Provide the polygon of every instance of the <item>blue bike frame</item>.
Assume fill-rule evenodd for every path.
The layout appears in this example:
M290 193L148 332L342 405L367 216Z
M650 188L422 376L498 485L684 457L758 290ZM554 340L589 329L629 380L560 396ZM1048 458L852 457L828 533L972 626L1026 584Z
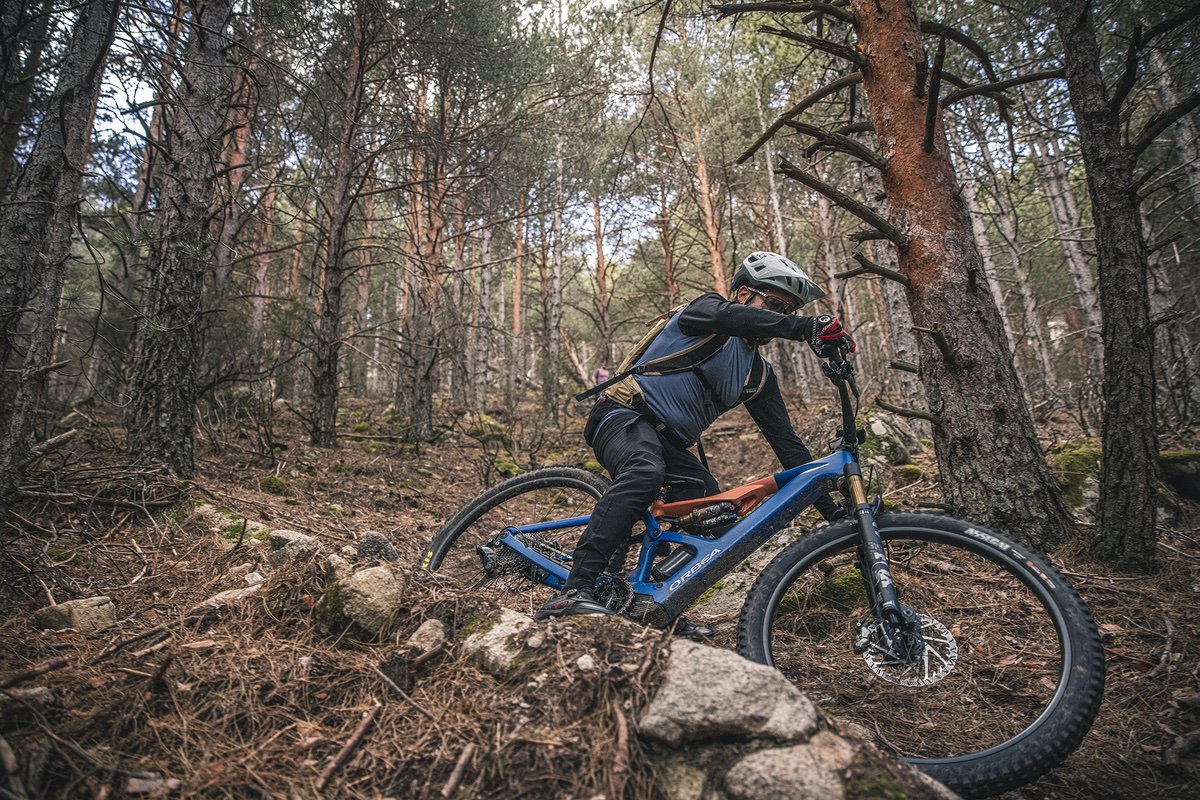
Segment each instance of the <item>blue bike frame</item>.
M859 471L854 456L845 449L839 449L826 457L774 474L778 490L718 537L707 537L663 529L649 511L645 512L645 530L640 537L640 551L637 565L627 576L633 592L653 604L641 615L649 622L662 624L675 618L706 590L789 523L818 498L832 489L842 477ZM507 528L501 533L498 542L538 567L544 573L541 582L555 589L562 589L570 569L571 557L552 558L523 543L517 535L584 526L590 517L581 516ZM660 581L651 574L655 559L662 556L661 542L673 548L681 544L694 552L691 558L670 576Z

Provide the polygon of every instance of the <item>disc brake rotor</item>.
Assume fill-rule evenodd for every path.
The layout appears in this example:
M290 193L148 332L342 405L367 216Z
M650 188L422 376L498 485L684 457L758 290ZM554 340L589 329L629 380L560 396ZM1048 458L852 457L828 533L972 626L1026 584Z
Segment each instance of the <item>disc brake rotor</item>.
M875 675L893 684L908 687L923 687L937 683L952 671L957 661L958 649L954 637L942 623L925 615L920 615L921 632L925 645L914 657L908 657L892 652L878 622L858 622L858 638L857 649L861 649L864 662Z

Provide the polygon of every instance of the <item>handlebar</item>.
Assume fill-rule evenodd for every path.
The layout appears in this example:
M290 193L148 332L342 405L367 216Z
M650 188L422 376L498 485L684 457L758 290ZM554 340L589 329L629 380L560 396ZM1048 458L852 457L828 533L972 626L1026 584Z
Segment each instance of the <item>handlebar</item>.
M851 393L855 401L859 399L860 393L854 380L854 366L845 358L846 353L840 346L836 352L821 363L822 371L838 389L842 415L842 446L857 450L858 436L855 417L856 405L851 399Z

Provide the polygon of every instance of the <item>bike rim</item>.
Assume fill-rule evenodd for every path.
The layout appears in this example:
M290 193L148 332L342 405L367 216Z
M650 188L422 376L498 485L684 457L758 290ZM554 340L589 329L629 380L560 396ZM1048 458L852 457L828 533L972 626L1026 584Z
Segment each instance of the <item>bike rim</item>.
M1012 728L1012 735L1007 735L983 749L948 755L912 755L896 745L905 743L899 735L894 742L876 726L874 732L889 743L909 762L925 765L953 764L958 765L984 758L1012 747L1035 733L1053 714L1065 695L1073 654L1066 621L1049 588L1042 581L1049 578L1035 576L1021 563L1005 554L966 537L939 530L916 527L901 527L882 530L885 546L894 551L897 544L916 543L941 546L945 553L969 552L982 564L993 564L993 574L1006 578L1015 586L1025 589L1038 604L1027 616L1041 615L1042 623L1041 638L1052 631L1054 645L1053 656L1058 662L1056 671L1042 675L1055 674L1053 691L1045 690L1037 704L1041 709L1034 718L1032 709L1028 715L1033 720ZM851 532L816 549L792 569L777 586L769 600L761 633L763 648L771 665L781 669L776 653L778 645L774 640L779 608L787 608L786 599L795 585L831 559L848 558L852 563L858 532ZM892 565L903 600L919 613L926 613L920 602L910 603L901 580L910 581L910 590L915 584L911 575L905 576L907 565L901 561ZM879 699L879 678L873 691L868 691L864 702L877 706ZM929 692L932 687L909 689L914 703L921 699L920 692ZM1004 658L1015 659L1017 655L988 656L1004 665ZM825 709L836 716L843 702L835 702L833 707ZM803 689L808 690L803 680L797 680L793 669L790 677ZM895 688L889 687L883 690L887 695L902 695ZM940 578L928 578L929 586L936 586ZM957 618L938 620L945 625L951 625ZM969 712L978 716L978 708L965 708L964 713ZM1020 644L1011 642L1013 653L1019 652ZM803 614L811 613L811 609L796 609ZM845 641L844 649L849 651L851 642ZM959 576L956 580L965 581L970 576ZM866 671L860 660L856 666ZM964 636L964 641L971 642L971 636ZM838 675L837 680L844 680L845 675ZM853 720L856 714L851 713L847 717ZM997 701L997 709L1005 705ZM820 703L823 697L814 698ZM976 642L975 651L981 647ZM865 605L865 593L861 599Z

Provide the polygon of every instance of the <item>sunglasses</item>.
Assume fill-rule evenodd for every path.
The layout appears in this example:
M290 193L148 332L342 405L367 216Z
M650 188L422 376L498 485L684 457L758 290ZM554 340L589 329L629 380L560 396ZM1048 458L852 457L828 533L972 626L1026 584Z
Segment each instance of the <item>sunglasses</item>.
M767 309L785 315L790 315L794 313L798 310L798 306L758 290L751 287L746 287L750 292L762 298L763 306Z

